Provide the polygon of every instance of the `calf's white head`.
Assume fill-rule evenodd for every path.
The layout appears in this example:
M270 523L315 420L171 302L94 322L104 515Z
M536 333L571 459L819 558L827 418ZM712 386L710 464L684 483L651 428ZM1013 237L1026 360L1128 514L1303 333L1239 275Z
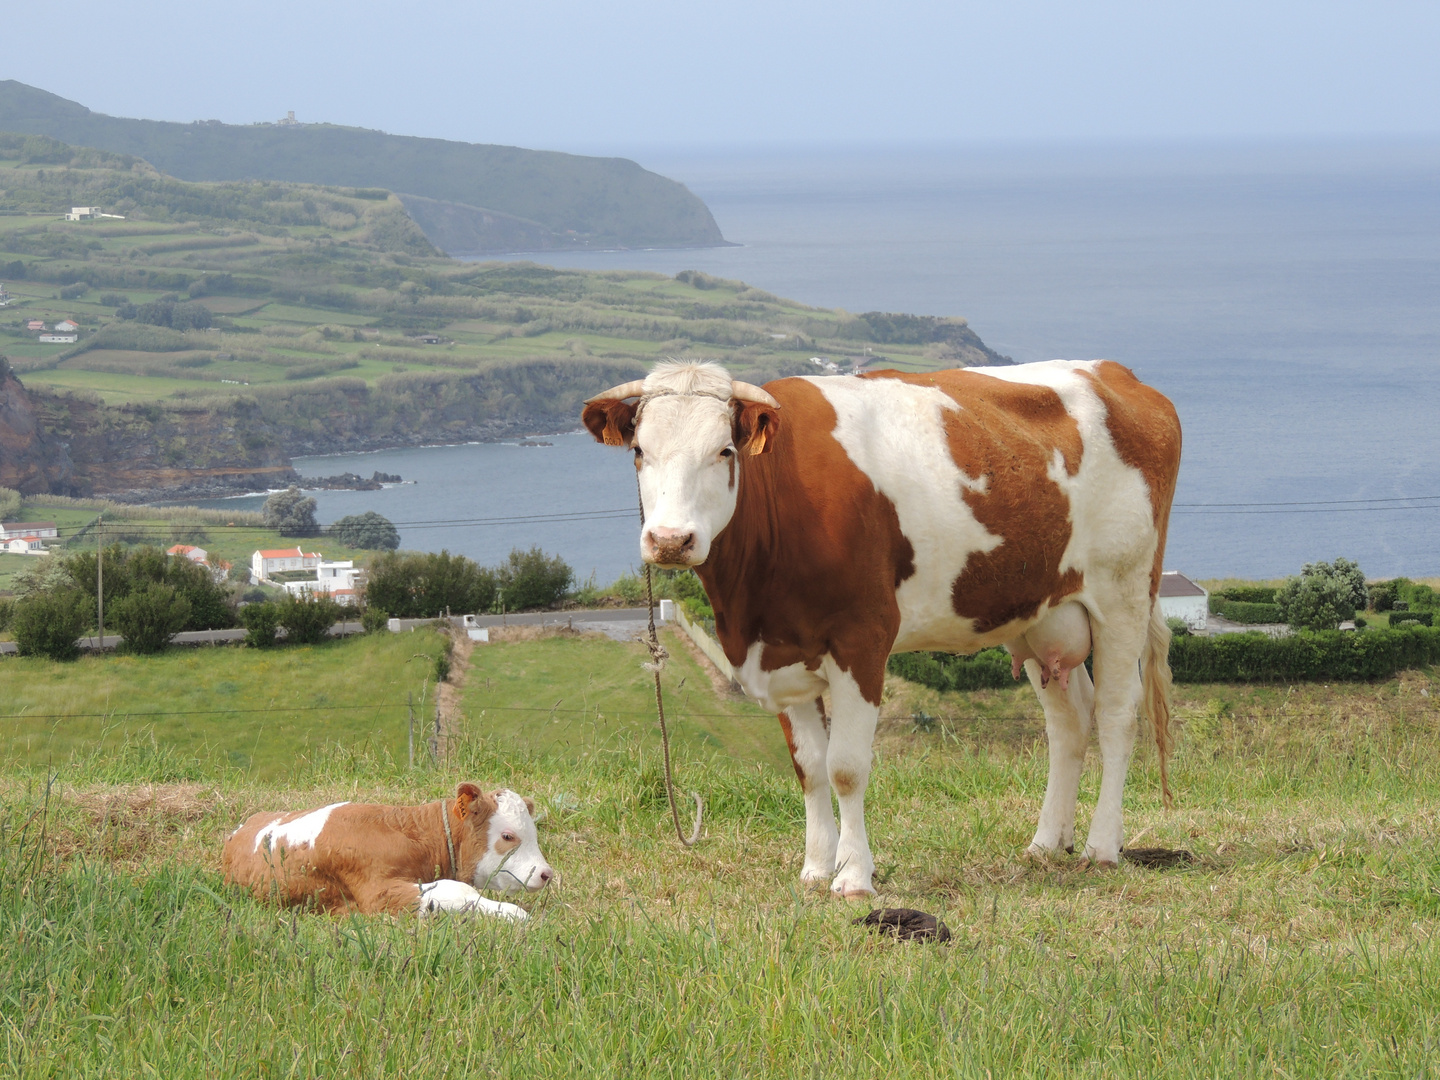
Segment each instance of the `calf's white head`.
M670 362L659 363L645 379L619 385L587 401L581 419L598 441L633 450L644 514L641 536L641 558L647 563L676 567L700 565L707 558L713 538L727 526L735 509L743 457L768 452L779 429L778 402L763 389L734 379L716 363Z
M453 807L463 823L458 840L460 866L469 872L464 875L476 889L510 893L543 889L554 877L554 871L539 849L533 801L505 788L485 793L471 783L461 783Z

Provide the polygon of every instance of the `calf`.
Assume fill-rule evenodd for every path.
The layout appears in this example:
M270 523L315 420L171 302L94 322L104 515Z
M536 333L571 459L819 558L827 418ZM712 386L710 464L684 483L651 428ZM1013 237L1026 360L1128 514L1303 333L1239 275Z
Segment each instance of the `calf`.
M248 888L259 898L271 898L284 905L308 904L330 912L476 911L516 920L528 917L521 907L480 897L480 888L510 893L543 889L555 875L538 848L533 801L506 789L484 792L471 783L461 783L454 798L411 807L342 802L307 811L260 813L252 816L227 837L221 861L225 880Z

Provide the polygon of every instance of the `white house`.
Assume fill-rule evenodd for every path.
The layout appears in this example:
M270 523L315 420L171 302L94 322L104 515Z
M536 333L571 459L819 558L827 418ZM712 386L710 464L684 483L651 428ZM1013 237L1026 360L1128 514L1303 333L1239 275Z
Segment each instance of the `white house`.
M58 528L55 522L43 522L35 521L30 522L0 523L0 540L6 540L17 537L26 536L31 536L43 539L53 539L58 537Z
M18 536L4 541L0 549L10 553L33 555L46 555L46 550L40 538L35 536Z
M124 220L124 216L102 213L100 207L72 207L69 213L65 214L65 219L71 221L83 221L103 218L120 220Z
M184 544L177 544L166 550L168 555L184 557L198 564L208 564L208 553L206 549Z
M268 581L272 574L282 571L303 570L317 570L323 558L319 553L306 553L298 546L293 549L258 550L253 553L251 569L253 578L260 583Z
M355 568L353 560L327 561L322 558L316 567L316 578L312 580L291 581L282 583L287 592L297 595L308 592L326 594L340 603L350 605L357 603L357 579L364 571Z
M1159 601L1162 614L1167 618L1180 618L1193 630L1204 630L1207 624L1208 608L1208 592L1181 573L1174 571L1162 572L1159 590Z
M78 331L79 326L76 322L66 319L55 324L54 330L63 333L69 333Z
M75 343L78 339L78 335L74 333L65 334L59 333L47 334L43 333L38 336L38 341L42 343Z

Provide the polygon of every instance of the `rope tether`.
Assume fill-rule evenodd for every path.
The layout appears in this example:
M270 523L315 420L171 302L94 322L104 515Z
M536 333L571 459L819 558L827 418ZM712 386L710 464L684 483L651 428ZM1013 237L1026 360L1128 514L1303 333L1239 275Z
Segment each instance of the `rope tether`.
M652 576L650 563L645 563L648 610L648 633L646 643L653 661L645 666L654 676L656 704L662 739L665 787L676 835L683 847L690 848L697 843L701 833L704 805L698 792L690 792L696 804L696 817L691 835L687 838L682 829L675 797L667 726L663 706L661 673L669 654L659 642L655 624ZM639 499L642 530L644 521L643 495Z

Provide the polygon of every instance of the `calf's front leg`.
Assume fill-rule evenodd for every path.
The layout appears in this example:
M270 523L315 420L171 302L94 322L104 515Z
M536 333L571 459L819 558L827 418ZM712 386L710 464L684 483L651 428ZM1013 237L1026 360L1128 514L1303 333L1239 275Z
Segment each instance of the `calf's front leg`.
M522 921L528 918L528 913L519 906L487 899L469 884L455 880L443 879L435 882L423 884L418 887L418 913L423 917L443 912L476 912L513 921Z

